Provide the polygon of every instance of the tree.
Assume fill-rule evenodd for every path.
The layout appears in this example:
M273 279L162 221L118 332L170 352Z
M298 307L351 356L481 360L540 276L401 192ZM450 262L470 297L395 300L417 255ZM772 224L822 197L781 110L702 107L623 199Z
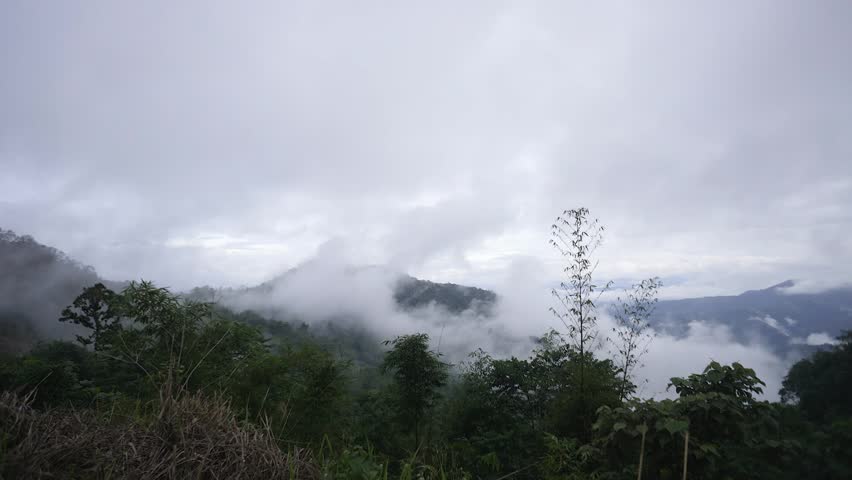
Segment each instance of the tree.
M80 346L69 342L55 341L37 345L27 354L7 362L0 362L0 390L17 390L31 399L33 405L38 407L62 405L90 406L97 396L97 389L93 388L90 381L92 377L92 353Z
M802 360L793 365L783 381L780 393L783 401L787 403L798 403L799 409L810 419L817 422L829 422L836 419L847 417L852 418L852 331L848 331L838 338L840 343L828 351L819 351L810 357Z
M76 335L78 342L85 346L92 345L94 350L98 351L102 346L100 341L103 336L113 332L119 327L119 313L117 309L118 295L100 282L87 288L75 299L71 305L63 309L60 321L76 324L90 330L89 336Z
M784 403L791 404L790 408L813 423L807 422L805 428L798 428L796 433L803 436L802 444L808 446L804 450L801 462L806 465L808 478L852 478L852 331L847 331L837 338L841 342L828 351L818 351L810 357L799 361L792 366L782 383L781 398Z
M472 354L469 362L465 362L461 379L461 394L451 397L448 437L454 440L454 451L462 452L466 459L466 467L476 476L487 478L497 473L481 460L489 457L495 459L504 472L522 470L514 478L525 479L542 478L539 471L531 468L531 459L538 458L545 447L545 432L560 437L576 438L586 434L582 418L603 406L615 407L619 404L618 391L620 380L616 366L608 359L596 359L589 351L584 363L586 387L584 402L580 401L578 388L580 359L577 350L560 338L558 333L552 330L537 340L537 346L529 358L494 359L480 349Z
M581 405L585 403L586 395L586 373L587 353L594 349L598 333L595 301L610 287L611 282L600 288L594 282L593 275L598 265L597 261L593 260L596 249L602 244L604 227L595 219L591 219L587 208L564 210L552 226L550 243L566 260L567 264L563 269L566 278L562 280L557 288L552 289L552 295L558 299L557 307L551 307L550 311L559 319L565 328L567 337L579 354L579 398ZM584 425L589 426L588 415L583 415Z
M161 396L176 398L183 391L210 388L221 388L243 368L251 358L266 352L263 338L257 328L212 316L211 305L187 300L144 281L139 283L133 282L118 294L99 284L85 290L63 313L62 321L70 321L92 331L88 336L78 335L78 341L84 345L93 345L95 354L100 358L111 362L111 372L124 373L130 369L137 371L132 380L122 382L122 389L138 391L147 388L150 393L157 391Z
M420 429L424 418L440 397L439 388L446 384L448 365L440 361L439 354L429 350L427 333L400 336L391 341L386 341L385 345L392 345L391 350L387 352L381 368L383 372L392 372L398 395L400 420L415 433L415 449L420 446Z
M653 313L657 300L657 292L661 285L659 278L653 277L633 285L631 289L625 292L626 298L618 298L612 312L617 325L613 329L614 337L609 337L615 348L614 356L621 373L620 399L624 400L631 391L630 387L633 383L633 374L636 367L640 365L641 358L647 351L653 335L650 329L649 318Z
M228 386L236 409L245 414L247 420L265 420L277 437L300 442L312 442L317 445L325 438L335 440L347 425L345 403L348 387L346 376L347 363L336 359L331 353L312 343L305 343L298 346L287 346L276 354L269 354L254 356Z
M594 426L595 438L590 444L580 447L565 445L548 455L556 460L578 452L585 452L585 464L553 462L561 474L572 473L576 478L680 478L685 473L692 479L756 478L760 479L835 478L810 475L799 444L784 428L786 407L761 401L757 398L762 392L763 383L752 370L737 363L727 366L712 361L701 373L670 380L679 397L673 400L630 400L619 406L601 408Z

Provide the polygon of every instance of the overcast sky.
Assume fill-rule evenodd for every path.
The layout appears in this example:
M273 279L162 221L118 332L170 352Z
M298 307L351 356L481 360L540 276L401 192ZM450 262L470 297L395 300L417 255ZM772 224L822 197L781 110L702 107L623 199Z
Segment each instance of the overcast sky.
M599 274L616 280L661 275L671 296L737 292L795 278L821 283L849 281L852 251L852 1L612 2L327 2L5 1L0 6L0 225L61 249L112 279L148 278L172 286L256 284L332 247L354 263L387 264L428 279L492 286L521 269L540 271L543 284L555 275L559 262L547 243L550 223L562 209L586 205L608 228Z

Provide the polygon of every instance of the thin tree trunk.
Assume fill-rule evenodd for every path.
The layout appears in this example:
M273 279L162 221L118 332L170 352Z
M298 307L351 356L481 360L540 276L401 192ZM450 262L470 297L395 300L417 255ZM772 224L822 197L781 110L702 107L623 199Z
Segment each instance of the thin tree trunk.
M683 471L682 480L687 480L687 468L688 456L689 434L688 429L685 434L685 438L683 458Z
M415 420L415 451L419 450L420 446L419 431L419 420Z
M579 314L578 318L579 322L580 348L580 383L579 387L580 395L580 410L583 429L582 438L587 441L591 440L588 434L588 420L585 389L585 368L586 364L585 351L585 320L583 310L583 295L582 297L583 281L580 282L579 307Z
M640 453L637 480L641 480L642 476L644 456L644 451L647 428L642 433L641 441L640 446Z
M619 395L620 397L620 401L624 401L626 396L626 386L628 375L628 370L630 367L630 356L632 352L632 345L628 345L622 378Z

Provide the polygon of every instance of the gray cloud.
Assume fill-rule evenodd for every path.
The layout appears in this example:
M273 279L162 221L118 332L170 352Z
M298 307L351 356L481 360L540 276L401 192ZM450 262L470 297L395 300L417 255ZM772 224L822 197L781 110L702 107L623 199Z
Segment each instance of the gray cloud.
M852 143L847 132L852 120L852 60L845 50L852 40L848 2L711 2L683 5L661 2L607 6L560 2L511 5L498 2L431 2L415 8L383 2L325 4L193 2L67 2L49 5L11 1L0 8L0 224L61 248L111 278L147 277L182 289L200 283L231 285L257 283L314 255L320 243L342 237L364 263L390 263L424 277L498 287L518 259L538 258L546 278L559 268L546 244L547 226L561 209L586 204L609 227L600 274L615 278L667 277L680 279L666 295L732 293L794 277L832 283L850 280L838 266L852 263L848 239L852 230Z

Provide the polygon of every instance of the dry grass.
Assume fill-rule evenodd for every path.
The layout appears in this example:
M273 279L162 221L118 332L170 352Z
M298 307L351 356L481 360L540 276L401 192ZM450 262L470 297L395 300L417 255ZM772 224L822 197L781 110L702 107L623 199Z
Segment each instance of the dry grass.
M101 420L91 411L54 410L40 411L31 408L27 399L5 391L0 396L0 479L56 478L143 479L314 479L320 475L306 450L294 450L289 453L282 452L268 430L240 424L234 416L228 403L220 398L205 398L198 395L185 395L176 400L167 400L161 407L161 414L147 426L134 421L113 426Z

